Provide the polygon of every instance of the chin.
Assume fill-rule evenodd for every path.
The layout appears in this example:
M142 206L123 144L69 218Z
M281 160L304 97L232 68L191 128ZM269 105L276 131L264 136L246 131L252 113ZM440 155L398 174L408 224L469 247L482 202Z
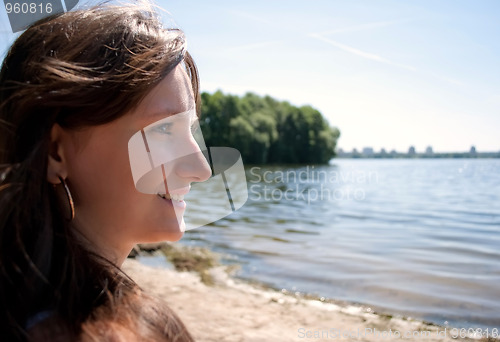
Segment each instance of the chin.
M180 240L183 237L184 233L185 232L179 232L176 236L172 234L172 235L168 237L165 241L175 242Z
M185 226L183 224L182 229L177 225L174 227L171 226L167 229L163 228L163 229L156 230L152 232L145 237L148 243L153 243L167 241L174 242L178 241L183 237L184 233Z

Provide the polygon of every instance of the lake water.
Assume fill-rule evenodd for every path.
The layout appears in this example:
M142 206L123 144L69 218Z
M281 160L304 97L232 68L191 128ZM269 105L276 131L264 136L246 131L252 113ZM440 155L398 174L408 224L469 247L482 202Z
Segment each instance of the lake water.
M329 298L366 305L378 311L409 316L452 326L472 328L500 328L500 159L434 159L364 160L338 159L327 166L267 167L250 166L246 168L249 193L249 199L244 207L216 223L187 232L181 243L206 246L225 255L224 262L242 264L238 277L252 279L294 292L310 293ZM217 210L215 203L203 202L203 211Z

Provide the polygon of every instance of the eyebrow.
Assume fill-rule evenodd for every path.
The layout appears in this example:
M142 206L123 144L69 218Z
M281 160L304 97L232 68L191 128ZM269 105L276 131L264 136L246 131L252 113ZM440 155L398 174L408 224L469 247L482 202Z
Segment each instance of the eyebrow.
M196 112L195 105L193 104L190 108L181 112L174 112L167 110L159 111L151 114L147 117L154 118L158 118L156 117L160 118L154 122L173 116L191 111L193 111L192 115L191 116L191 120L197 120L198 116Z
M150 117L154 118L157 117L169 117L183 112L176 112L166 109L164 110L158 111L153 113L147 116Z
M195 109L195 104L196 103L192 102L188 109L181 112L169 110L170 109L164 109L153 113L147 116L150 117L154 117L152 118L158 117L162 117L166 118L171 116L187 112L188 111Z

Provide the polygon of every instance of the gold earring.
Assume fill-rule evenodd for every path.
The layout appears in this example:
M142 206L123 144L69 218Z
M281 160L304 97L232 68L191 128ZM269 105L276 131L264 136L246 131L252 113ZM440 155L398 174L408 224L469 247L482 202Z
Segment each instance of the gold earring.
M63 178L59 176L59 178L63 186L67 196L70 208L70 217L69 221L73 220L75 216L75 211L74 202L70 191L68 186Z

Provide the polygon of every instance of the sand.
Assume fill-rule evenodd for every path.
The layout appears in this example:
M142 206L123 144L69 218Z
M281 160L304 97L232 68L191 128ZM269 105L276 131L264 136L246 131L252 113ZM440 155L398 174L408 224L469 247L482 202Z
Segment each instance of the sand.
M221 265L210 270L215 283L209 286L204 284L196 272L180 272L168 269L146 266L133 259L127 259L122 268L128 274L145 290L164 299L181 318L197 341L205 342L242 341L248 342L257 341L336 341L457 341L450 336L457 331L451 329L427 324L419 321L375 314L362 307L337 304L302 298L270 289L261 288L230 277ZM470 339L458 339L464 341Z

